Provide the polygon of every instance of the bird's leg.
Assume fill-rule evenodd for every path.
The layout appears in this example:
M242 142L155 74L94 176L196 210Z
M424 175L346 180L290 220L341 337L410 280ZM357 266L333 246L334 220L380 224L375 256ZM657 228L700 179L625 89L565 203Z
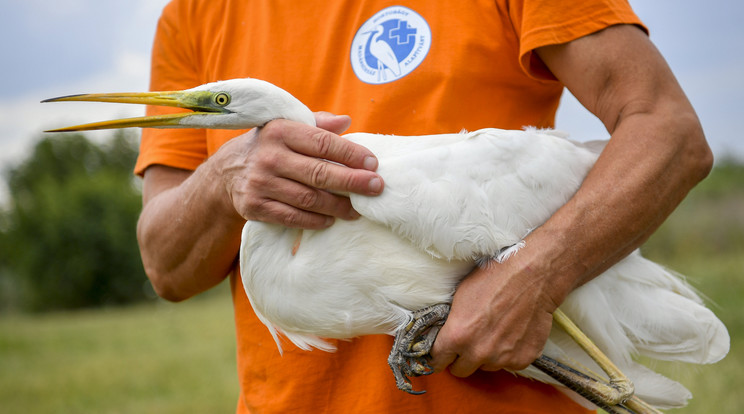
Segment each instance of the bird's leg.
M609 382L592 377L542 354L533 364L537 368L567 387L575 391L610 414L659 414L661 413L637 397L633 396L634 388L632 383L586 335L560 310L555 310L553 318L597 364L610 378ZM396 333L395 341L388 362L394 374L396 385L399 389L412 394L421 394L426 391L414 391L408 377L428 375L433 372L427 357L439 331L446 320L450 310L450 304L442 303L415 312L409 324Z
M609 382L602 381L580 372L542 354L533 364L533 365L564 385L578 393L610 413L658 413L660 412L633 395L634 389L632 382L610 360L562 311L556 310L553 315L554 319L597 364L609 376Z
M396 333L395 341L389 357L388 362L393 372L398 389L413 394L421 394L426 391L414 391L408 377L433 374L433 369L426 358L441 327L444 323L450 310L450 304L442 303L414 312L413 317L409 324Z
M557 309L553 315L554 321L566 331L574 340L597 364L609 377L609 387L606 391L606 402L615 405L623 402L633 395L634 391L634 387L632 383L621 371L561 310Z
M627 401L623 405L635 413L663 414L661 412L653 407L649 404L642 400L638 397L634 395Z
M607 403L608 385L604 382L577 370L543 354L531 364L568 388L574 391L610 414L631 413L637 413L621 405Z

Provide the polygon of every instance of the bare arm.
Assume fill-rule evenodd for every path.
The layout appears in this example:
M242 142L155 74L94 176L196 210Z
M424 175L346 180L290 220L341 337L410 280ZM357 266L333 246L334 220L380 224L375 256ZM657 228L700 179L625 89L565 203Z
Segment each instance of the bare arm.
M350 219L358 217L347 198L335 195L328 191L354 192L371 195L382 192L382 180L373 172L378 164L370 151L335 135L348 128L349 118L317 113L318 128L283 120L273 121L262 128L232 139L193 172L157 165L149 167L144 174L143 210L138 223L138 238L145 270L159 295L170 300L182 300L213 287L226 277L233 268L239 249L241 229L246 220L257 220L304 228L322 228L331 225L335 217ZM327 163L320 158L334 161L344 165Z
M692 187L706 176L712 166L712 156L695 113L664 60L643 32L633 26L615 26L569 43L541 48L537 52L551 70L589 110L601 119L611 134L610 142L575 196L543 225L528 236L525 248L503 264L495 264L476 270L463 281L455 294L451 313L432 349L434 367L440 370L448 366L453 374L466 377L479 368L488 370L525 368L540 354L549 334L553 312L571 291L601 273L643 243L680 202Z

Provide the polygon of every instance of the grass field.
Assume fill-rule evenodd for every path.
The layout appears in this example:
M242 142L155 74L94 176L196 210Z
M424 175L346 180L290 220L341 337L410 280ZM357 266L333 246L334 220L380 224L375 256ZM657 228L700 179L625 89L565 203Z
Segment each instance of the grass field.
M10 314L0 315L0 413L233 413L237 396L232 313L229 296L222 285L217 291L181 304L154 303L126 308L37 315ZM744 168L724 165L693 193L643 249L646 255L688 276L689 281L710 298L714 310L729 328L732 338L731 354L717 365L695 368L662 365L659 369L677 378L691 389L695 397L687 408L669 411L680 414L737 413L744 412L744 317L741 304L744 297Z
M180 304L160 303L117 309L36 315L6 315L0 319L0 413L14 414L51 413L229 413L235 411L237 396L233 315L230 298L221 286L218 292Z

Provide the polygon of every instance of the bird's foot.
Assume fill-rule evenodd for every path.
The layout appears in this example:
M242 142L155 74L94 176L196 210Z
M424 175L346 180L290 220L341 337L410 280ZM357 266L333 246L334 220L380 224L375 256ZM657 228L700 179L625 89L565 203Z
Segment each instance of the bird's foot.
M547 356L543 354L531 364L570 389L575 391L610 414L660 414L660 412L634 395L634 385L606 355L560 310L556 310L553 315L554 321L566 331L587 354L592 358L608 377L609 381L582 372Z
M599 407L610 413L633 413L633 411L626 410L621 404L626 401L616 401L613 399L619 390L614 389L611 385L579 371L545 355L541 355L532 364L568 388L576 392Z
M397 388L411 394L422 394L426 391L414 391L411 383L408 377L428 375L434 372L427 358L433 344L440 329L443 325L450 311L450 304L442 303L414 312L413 317L407 326L397 332L392 350L388 359L388 363L392 370L395 378Z

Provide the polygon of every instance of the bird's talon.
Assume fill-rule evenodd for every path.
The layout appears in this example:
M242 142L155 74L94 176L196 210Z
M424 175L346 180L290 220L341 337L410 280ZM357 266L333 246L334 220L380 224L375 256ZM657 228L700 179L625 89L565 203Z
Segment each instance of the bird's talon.
M410 364L410 368L415 376L423 376L432 374L434 371L430 364L425 361L412 361Z
M429 363L426 357L431 349L439 330L444 323L449 312L450 304L437 304L421 310L414 313L412 320L396 334L395 341L388 362L393 372L398 389L411 394L420 394L424 392L413 391L412 385L408 377L424 376L434 373L434 369Z
M421 341L413 344L410 348L412 354L416 354L416 356L422 356L429 352L430 349L432 344L427 343L427 341Z

